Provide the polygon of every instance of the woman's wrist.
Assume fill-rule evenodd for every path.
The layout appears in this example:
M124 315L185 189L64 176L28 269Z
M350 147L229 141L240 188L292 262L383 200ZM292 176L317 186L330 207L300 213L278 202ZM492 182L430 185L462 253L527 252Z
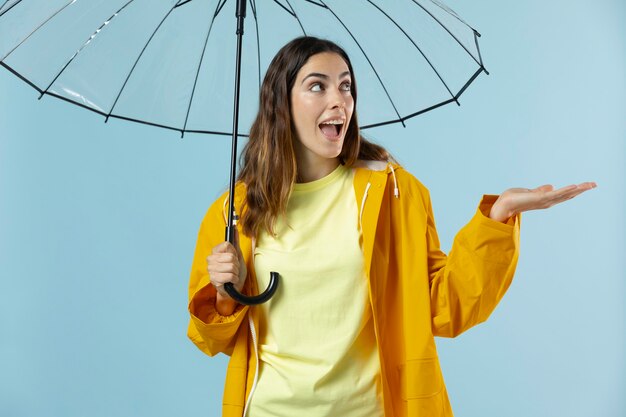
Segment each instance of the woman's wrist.
M215 308L218 313L223 316L228 316L233 314L237 304L232 298L222 296L218 291L215 303Z
M507 220L516 214L513 209L509 208L506 203L506 199L503 199L501 194L492 207L489 214L489 218L496 221L505 223Z

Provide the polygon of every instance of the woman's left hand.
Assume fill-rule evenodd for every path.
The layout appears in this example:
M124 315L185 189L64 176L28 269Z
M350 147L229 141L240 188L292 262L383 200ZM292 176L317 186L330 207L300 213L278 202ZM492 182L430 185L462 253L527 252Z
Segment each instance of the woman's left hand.
M504 222L511 217L519 213L532 210L545 209L562 202L571 199L584 192L596 187L596 182L587 182L576 185L571 185L555 190L552 185L543 185L534 189L516 188L512 188L503 192L492 206L489 217L494 220Z

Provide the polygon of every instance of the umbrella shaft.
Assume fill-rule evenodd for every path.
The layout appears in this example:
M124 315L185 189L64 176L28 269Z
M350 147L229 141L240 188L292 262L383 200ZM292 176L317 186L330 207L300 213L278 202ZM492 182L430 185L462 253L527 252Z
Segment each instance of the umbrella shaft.
M228 222L226 230L226 240L234 245L234 230L236 219L237 221L234 202L236 175L236 168L238 129L239 104L240 86L241 62L242 41L244 30L244 21L246 13L246 0L237 0L236 16L237 18L237 40L236 63L235 85L232 138L230 184L229 201L229 211Z

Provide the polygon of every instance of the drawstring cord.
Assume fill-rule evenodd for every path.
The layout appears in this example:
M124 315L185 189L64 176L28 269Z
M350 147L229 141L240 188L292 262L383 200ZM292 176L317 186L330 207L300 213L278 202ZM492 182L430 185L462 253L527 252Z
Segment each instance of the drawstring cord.
M362 225L362 218L365 204L371 184L372 183L368 182L365 189L361 204L359 215L359 227L361 231L363 230ZM395 172L395 170L392 164L388 164L388 166L391 170L394 182L394 194L395 198L399 198L399 189Z
M396 177L394 168L392 164L388 164L388 165L391 169L392 174L394 181L394 194L395 198L399 198L399 190Z
M229 223L228 222L228 215L226 209L227 205L229 201L229 196L228 193L223 201L223 204L222 213L225 224ZM233 221L233 226L237 225L238 219L239 221L239 217L236 212L235 214L234 212Z
M359 216L359 227L361 231L363 230L362 225L362 220L363 212L368 193L371 183L368 182L362 199L360 211Z
M223 201L223 205L222 212L225 224L229 223L228 222L226 210L226 206L228 202L229 198L228 193Z

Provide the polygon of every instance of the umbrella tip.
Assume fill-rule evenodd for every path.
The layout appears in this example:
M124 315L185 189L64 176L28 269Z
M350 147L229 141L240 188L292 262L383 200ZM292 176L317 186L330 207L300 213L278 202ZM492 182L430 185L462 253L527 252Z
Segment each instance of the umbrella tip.
M181 139L185 138L184 137L184 131L181 131Z

